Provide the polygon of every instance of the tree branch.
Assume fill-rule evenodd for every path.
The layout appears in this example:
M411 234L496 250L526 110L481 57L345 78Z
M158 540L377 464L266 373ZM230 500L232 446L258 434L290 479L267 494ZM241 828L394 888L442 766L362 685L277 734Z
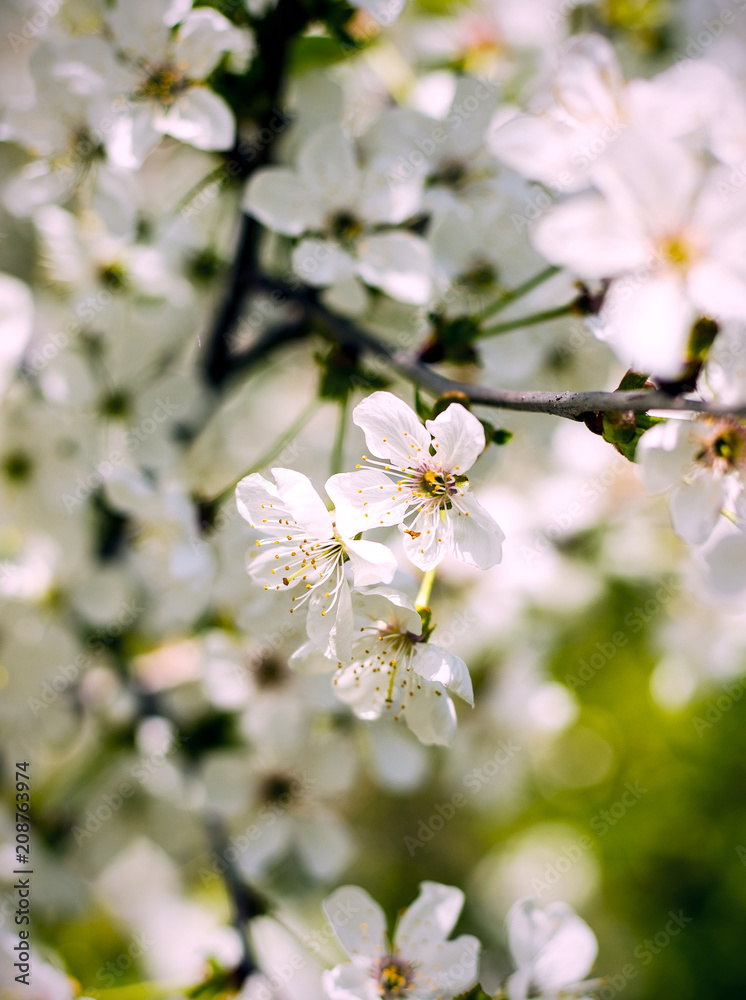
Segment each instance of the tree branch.
M461 394L474 403L508 410L534 412L576 420L583 420L590 414L598 412L645 412L652 410L705 413L720 416L746 416L746 403L734 405L718 404L682 395L673 396L662 390L612 391L569 391L559 392L498 389L455 381L436 372L413 352L397 351L347 318L339 316L322 305L305 289L297 290L282 281L255 274L251 280L256 286L277 292L302 306L307 316L325 327L340 345L348 345L378 357L389 367L406 379L438 396L455 393Z

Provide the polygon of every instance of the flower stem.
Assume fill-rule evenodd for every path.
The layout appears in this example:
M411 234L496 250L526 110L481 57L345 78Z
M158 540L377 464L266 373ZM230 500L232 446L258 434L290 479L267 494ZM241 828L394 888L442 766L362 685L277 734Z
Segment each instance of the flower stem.
M481 330L478 338L497 335L525 327L549 321L572 313L576 306L576 299L559 307L519 318Z
M476 319L481 322L505 308L513 302L524 296L560 271L560 267L550 266L537 274L516 288L506 293L476 315Z
M339 412L336 432L331 455L330 464L330 475L336 475L342 471L343 463L344 442L347 424L347 401L342 401L339 405Z
M285 447L290 443L320 406L321 402L318 398L314 398L305 408L281 436L258 459L224 490L208 503L215 509L222 505L233 493L237 484L248 475L260 471L282 452Z
M417 611L426 608L428 605L435 577L435 567L424 573L415 602L415 607Z

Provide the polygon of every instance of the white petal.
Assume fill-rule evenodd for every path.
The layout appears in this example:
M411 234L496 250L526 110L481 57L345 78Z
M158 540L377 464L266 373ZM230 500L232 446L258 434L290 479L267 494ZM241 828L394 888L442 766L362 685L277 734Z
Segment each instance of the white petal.
M330 1000L379 1000L380 995L370 971L369 964L349 963L335 966L332 970L325 970L322 974L322 981L325 994Z
M413 410L394 394L378 390L361 401L353 410L353 421L364 431L367 447L371 453L382 458L391 458L397 465L414 466L429 456L430 436Z
M354 853L354 842L345 824L333 814L328 813L318 816L303 818L297 825L296 849L307 871L318 880L328 882L346 868Z
M372 961L383 955L386 950L386 919L380 906L360 887L349 885L339 888L322 902L323 910L343 950L352 958L360 956Z
M175 60L179 66L184 68L189 79L202 81L207 78L219 61L223 53L240 44L240 34L233 24L222 15L212 8L203 7L191 10L177 31L174 48Z
M226 150L232 147L235 139L235 121L232 110L222 98L206 87L195 86L188 89L179 95L167 113L157 117L155 121L156 127L164 133L202 150Z
M422 687L410 701L402 715L411 731L423 744L434 745L451 746L455 738L457 723L455 708L451 699L442 685L423 682Z
M277 509L272 516L276 524L278 517L289 512L280 499L276 486L271 483L258 473L253 473L240 481L236 488L236 500L239 513L252 527L256 527L262 530L272 530L268 527L262 528L262 524L270 524L266 519L271 505Z
M406 178L399 178L395 172L395 162L385 158L376 158L367 166L362 178L362 188L359 200L360 214L367 222L398 224L414 216L420 209L422 198L422 179L415 174Z
M714 260L704 260L692 266L687 281L688 289L693 302L707 315L725 320L746 320L746 274L738 272L734 266L734 260L724 263Z
M301 149L298 164L299 172L304 185L311 191L329 208L352 211L356 203L360 179L352 144L338 124L332 123L317 130Z
M674 490L669 499L669 504L674 531L687 543L697 545L707 541L719 520L725 497L723 480L704 469L689 483L683 484Z
M594 195L577 197L554 208L538 222L531 235L532 242L539 253L552 263L565 266L583 277L592 278L610 277L644 263L648 255L647 245L638 232L612 211L604 199Z
M340 586L333 606L331 597L327 597L322 585L313 591L308 601L307 634L325 656L345 663L351 658L353 634L353 617L349 585L344 580Z
M306 527L317 539L329 539L333 537L331 516L324 503L307 477L296 470L281 468L273 468L272 473L276 482L279 496L285 505L293 514L298 523Z
M452 546L453 518L449 517L444 523L440 515L440 509L422 512L411 525L404 536L404 550L411 562L423 571L428 571L439 564Z
M325 489L335 506L335 515L339 518L340 529L345 537L349 537L360 531L384 525L398 524L404 516L410 493L398 487L385 473L372 469L362 469L356 472L338 474L328 479Z
M451 653L429 643L416 645L412 666L417 674L432 682L438 682L445 686L450 692L456 694L473 706L473 690L470 674L463 660Z
M533 981L544 990L560 989L565 985L582 980L589 972L597 955L598 947L596 938L593 932L583 920L574 913L567 913L563 904L558 903L549 905L546 909L547 913L561 922L554 934L534 960Z
M300 182L298 175L286 167L267 167L257 171L248 184L242 206L247 213L252 215L269 228L286 235L296 236L312 229L320 228L322 220L321 209L310 193Z
M445 469L453 472L464 473L471 467L485 448L485 437L483 425L472 413L459 403L452 403L433 420L426 421L425 425L432 435L437 458Z
M34 308L33 299L29 288L25 283L14 277L3 273L0 277L0 389L4 389L12 376L31 337L34 317Z
M295 248L292 255L292 263L295 271L306 283L315 287L323 287L347 279L355 274L355 263L348 253L337 244L329 240L311 239L304 239Z
M378 783L387 790L396 793L412 791L419 787L426 777L428 759L426 752L405 730L401 730L394 726L383 725L367 727L370 752L370 763Z
M619 101L623 84L622 72L614 49L608 40L600 35L587 33L578 35L571 39L564 48L553 83L553 90L558 102L569 115L580 123L612 123L619 117Z
M607 341L621 360L635 370L666 378L676 378L683 369L686 346L695 314L687 296L683 280L678 274L664 271L657 274L643 273L640 280L632 276L613 282L607 294L600 318L604 328L600 336Z
M353 573L355 586L359 587L381 583L391 583L397 569L397 561L392 551L385 545L375 542L363 540L345 541L345 549L350 558L350 562Z
M564 124L530 115L519 115L493 131L488 139L490 151L499 159L524 176L540 181L556 190L573 190L577 186L571 170L572 166L571 155L574 148L574 131ZM581 179L581 183L587 185L587 179Z
M416 968L416 988L422 989L424 994L451 997L464 992L476 982L478 974L480 943L476 937L469 935L463 935L452 941L440 942L424 955L421 967Z
M416 235L406 232L390 232L368 236L361 241L357 250L359 276L369 285L379 288L396 300L417 305L426 304L431 296L433 265L428 245Z
M420 891L417 898L399 919L396 931L395 944L400 953L409 960L413 960L424 942L433 943L445 941L455 926L464 904L464 893L459 888L430 881L425 881L420 884Z
M706 559L709 571L708 583L716 593L725 595L738 594L746 588L746 535L742 532L735 532L729 536L722 539L707 554Z
M468 565L484 570L488 569L500 562L502 557L502 543L505 537L498 524L471 494L465 494L447 515L452 527L451 538L452 550L457 557Z
M696 426L690 421L671 419L650 428L642 435L637 445L635 459L639 464L642 481L647 491L653 493L661 492L682 481L692 468L697 447L696 437L690 433L696 430Z

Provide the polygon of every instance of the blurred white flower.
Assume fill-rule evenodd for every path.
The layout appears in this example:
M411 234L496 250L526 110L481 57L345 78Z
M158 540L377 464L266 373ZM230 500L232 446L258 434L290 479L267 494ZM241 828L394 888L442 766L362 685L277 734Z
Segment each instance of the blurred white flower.
M453 940L447 940L458 918L464 902L464 894L457 888L425 880L420 885L420 894L411 906L399 917L393 939L387 935L385 915L379 905L361 888L350 885L341 887L324 901L324 911L341 946L351 960L324 973L322 982L329 1000L371 1000L415 997L419 1000L448 1000L467 990L476 981L481 943L472 935L463 935Z
M294 237L310 234L296 245L293 254L293 268L309 284L321 287L340 284L355 277L401 301L418 305L428 301L431 291L431 260L426 242L414 234L391 228L414 217L421 207L422 185L417 175L401 183L390 184L386 172L391 163L379 156L363 167L358 166L354 146L337 124L330 124L317 131L301 147L296 170L275 166L258 169L248 184L243 209L275 231Z
M722 168L705 172L693 155L674 143L633 137L618 146L612 162L597 171L595 181L601 193L578 196L550 210L533 231L533 244L548 261L567 267L586 279L613 278L600 315L600 335L629 368L672 379L682 373L689 334L701 314L720 320L746 319L746 193L740 191L727 200L721 196Z
M553 999L559 995L582 995L585 991L582 979L587 975L595 960L598 948L595 936L589 927L566 903L552 902L542 911L531 898L516 902L510 911L506 920L509 947L518 969L507 981L506 988L509 1000L526 1000L530 997Z
M225 53L236 53L245 61L252 53L253 39L247 29L239 29L212 7L190 10L190 4L175 4L170 0L129 0L118 4L109 19L117 45L131 62L128 85L124 95L128 100L127 115L122 117L113 132L108 147L112 161L123 167L137 169L165 134L203 150L227 150L234 144L235 118L227 103L204 84Z
M645 432L638 443L636 455L645 488L654 493L670 490L669 503L674 529L681 538L691 544L701 544L708 540L725 507L733 518L742 513L740 499L743 489L743 475L746 470L746 427L736 418L714 418L702 417L691 420L671 419L656 425Z
M480 422L460 404L452 404L424 427L412 409L390 392L374 392L354 408L353 419L364 431L368 448L375 455L386 457L391 461L364 460L381 468L334 475L327 483L327 491L354 531L397 523L405 534L404 545L407 557L423 571L435 567L449 551L468 564L485 570L500 561L504 533L470 493L466 473L485 448L484 430Z

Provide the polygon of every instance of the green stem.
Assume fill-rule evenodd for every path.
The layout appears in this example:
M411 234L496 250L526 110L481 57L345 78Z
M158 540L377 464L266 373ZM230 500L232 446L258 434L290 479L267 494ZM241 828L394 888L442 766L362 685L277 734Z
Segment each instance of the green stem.
M330 475L335 475L341 472L343 467L343 462L344 442L347 424L347 402L346 400L339 403L339 413L335 437L332 450L330 462Z
M549 321L572 313L576 307L576 299L559 307L519 318L481 330L479 334L479 339L504 333Z
M513 302L524 296L560 271L560 267L550 266L517 287L504 295L478 313L475 318L481 322L505 308Z
M320 406L321 402L318 398L314 398L282 435L271 445L269 449L235 480L213 499L206 502L216 509L233 494L238 483L247 476L260 471L266 466L290 443Z
M430 597L435 577L435 568L426 571L423 577L415 602L415 607L418 611L427 607L429 602Z
M97 988L95 995L102 1000L164 1000L176 996L184 996L185 987L152 982L146 982L101 990Z

